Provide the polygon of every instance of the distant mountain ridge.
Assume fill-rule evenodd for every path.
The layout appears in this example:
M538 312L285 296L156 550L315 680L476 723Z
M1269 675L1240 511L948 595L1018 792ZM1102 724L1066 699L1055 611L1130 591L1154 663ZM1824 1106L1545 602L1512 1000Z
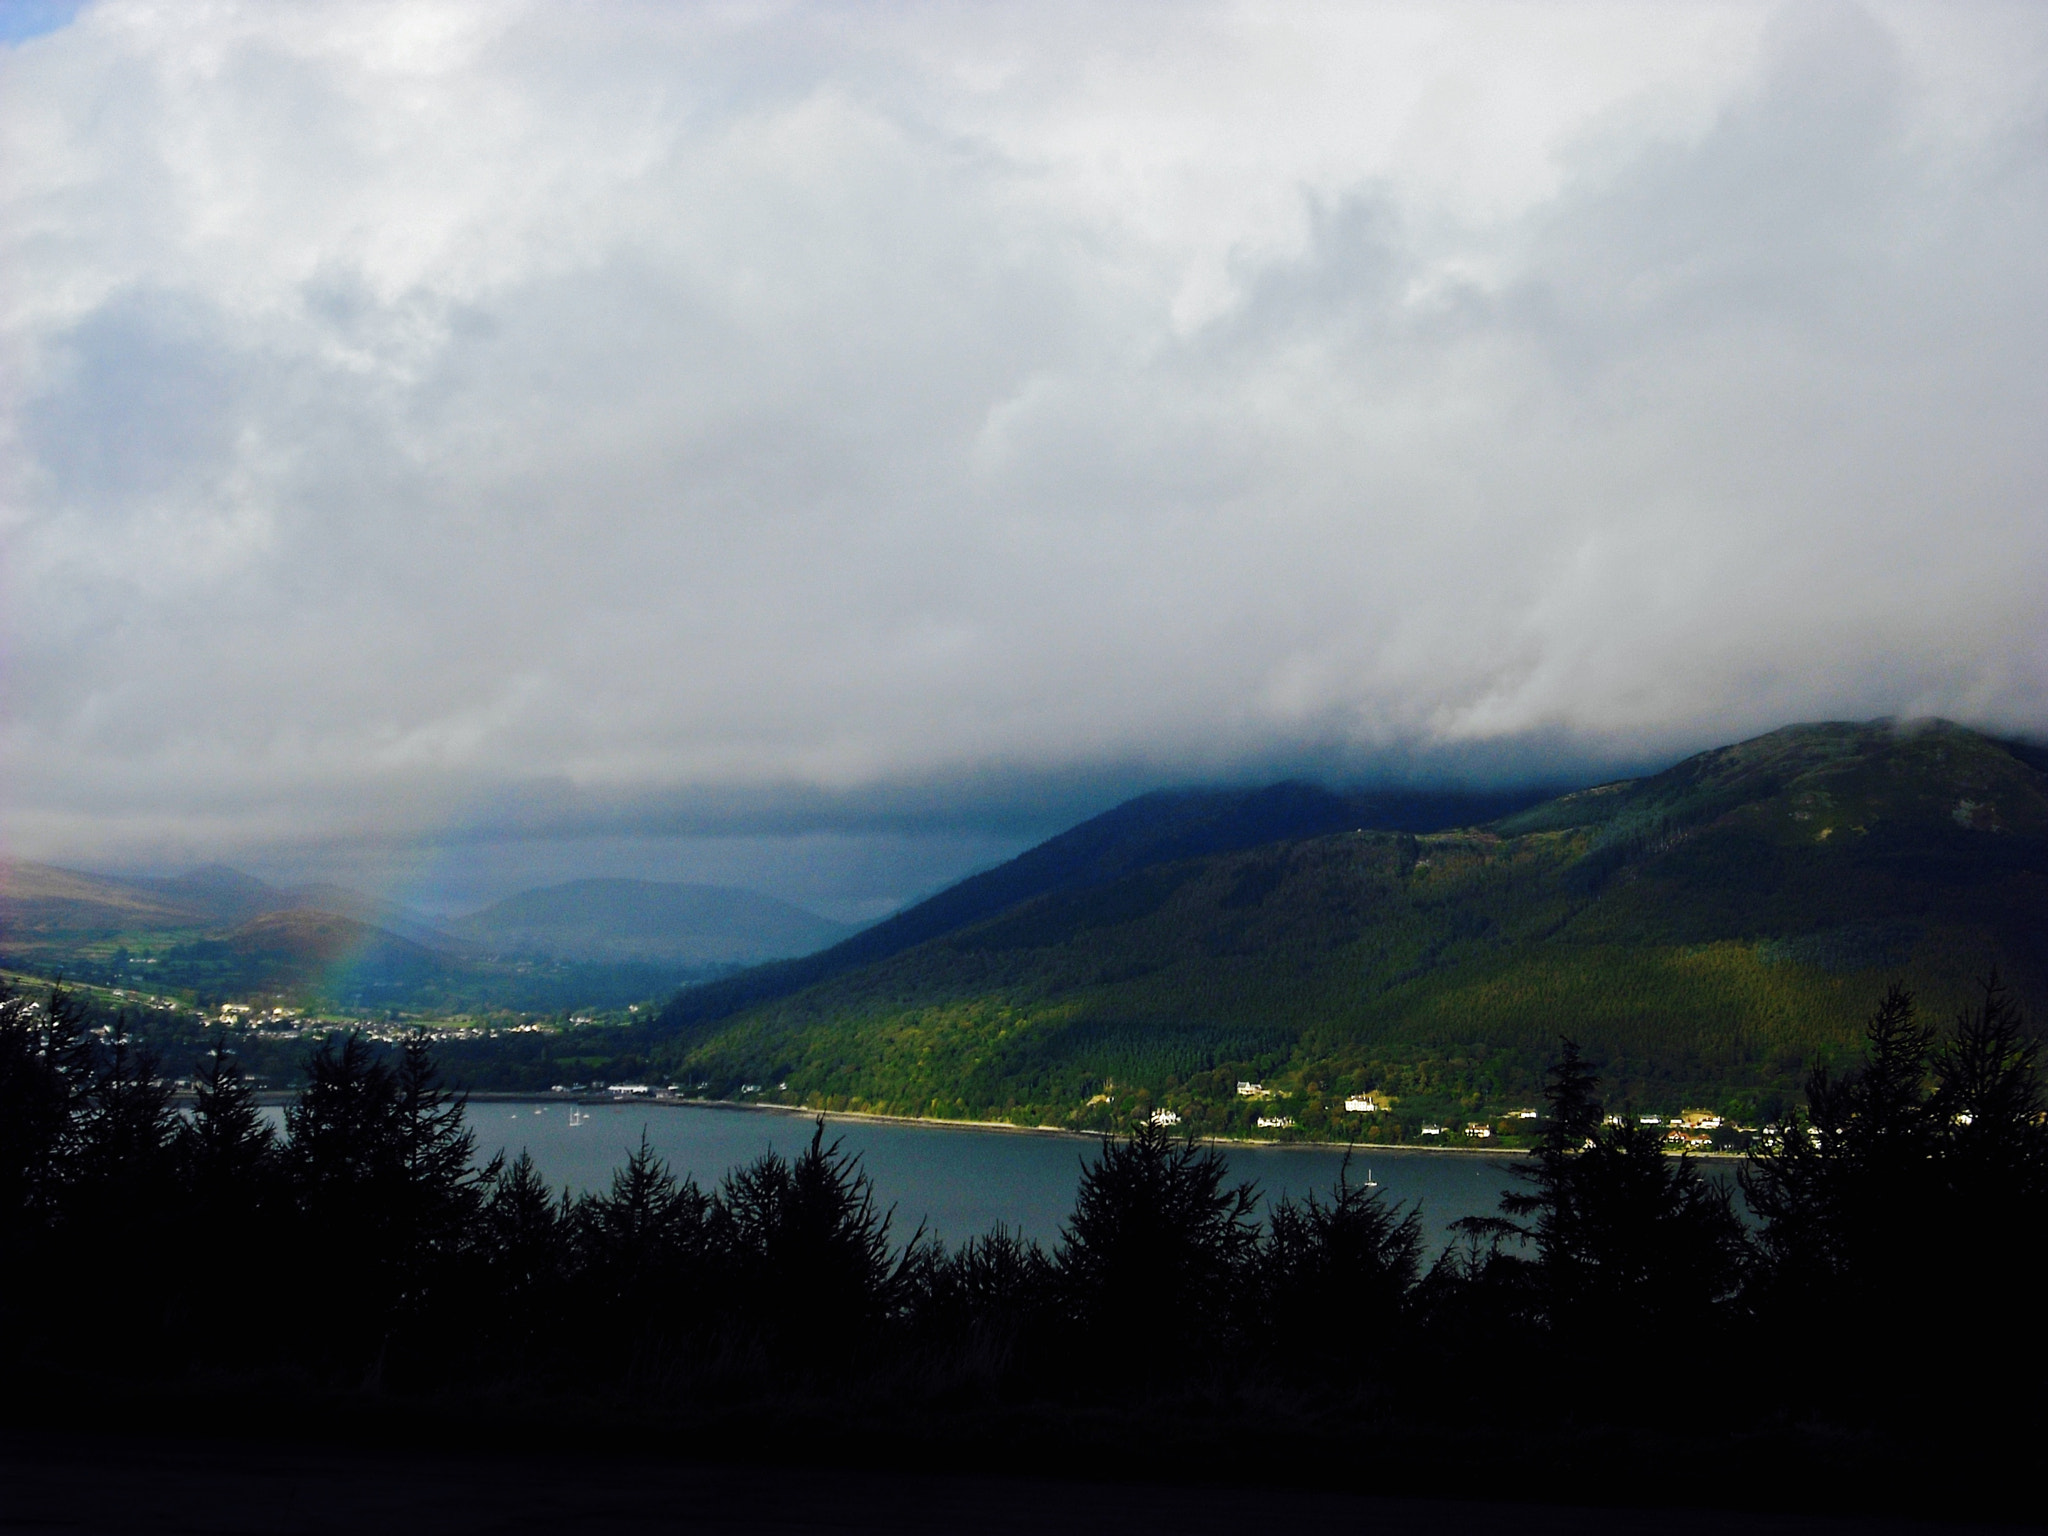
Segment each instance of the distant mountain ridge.
M555 1008L646 999L730 966L805 952L844 938L852 928L755 892L624 879L580 881L528 891L448 923L435 923L403 907L331 883L279 887L225 866L211 865L169 877L116 877L11 859L0 863L0 958L33 971L191 988L216 996L323 997L334 1003L444 1008L477 1005Z
M279 887L226 866L209 865L172 877L125 877L101 875L28 861L0 860L0 938L17 945L24 940L76 938L138 932L216 933L273 913L304 911L344 917L433 948L465 953L471 946L408 909L331 883Z
M580 880L526 891L445 924L449 931L476 944L573 960L674 960L696 964L753 962L807 953L844 940L853 928L778 899L738 888L617 878Z

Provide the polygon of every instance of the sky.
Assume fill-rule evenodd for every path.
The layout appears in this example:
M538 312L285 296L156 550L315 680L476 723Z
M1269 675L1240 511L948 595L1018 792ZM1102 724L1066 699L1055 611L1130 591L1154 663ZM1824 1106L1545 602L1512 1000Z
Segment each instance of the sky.
M872 916L1143 788L1206 781L1585 782L1804 719L1938 714L2005 732L2048 728L2048 7L2032 4L830 5L115 1L0 6L0 843L11 855L116 870L221 861L453 907L547 879L626 873L756 886L845 917Z

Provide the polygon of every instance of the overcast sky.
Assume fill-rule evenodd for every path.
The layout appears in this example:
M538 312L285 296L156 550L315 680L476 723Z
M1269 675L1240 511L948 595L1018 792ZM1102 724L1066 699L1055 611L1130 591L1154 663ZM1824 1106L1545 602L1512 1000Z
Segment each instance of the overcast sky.
M479 890L601 869L722 878L869 913L1146 785L1284 774L1567 777L1663 759L1799 719L1938 713L2003 729L2048 730L2048 9L1990 5L980 6L180 3L21 8L0 43L0 516L4 530L4 843L14 854L114 868L212 858Z

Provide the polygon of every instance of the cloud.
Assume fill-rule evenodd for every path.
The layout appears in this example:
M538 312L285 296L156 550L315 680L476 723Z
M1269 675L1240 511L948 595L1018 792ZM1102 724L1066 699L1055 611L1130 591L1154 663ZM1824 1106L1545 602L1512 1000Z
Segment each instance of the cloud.
M5 836L22 851L395 837L998 823L1151 782L1267 771L1525 773L1688 749L1799 718L1940 712L2006 728L2048 729L2048 379L2048 19L2035 7L890 8L104 3L0 55L0 421L6 554Z

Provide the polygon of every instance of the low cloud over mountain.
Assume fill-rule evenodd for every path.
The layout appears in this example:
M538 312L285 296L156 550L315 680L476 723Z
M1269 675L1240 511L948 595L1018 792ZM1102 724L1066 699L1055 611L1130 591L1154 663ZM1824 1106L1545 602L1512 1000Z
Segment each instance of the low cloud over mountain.
M6 584L5 838L28 857L180 857L329 839L959 835L955 851L835 898L901 897L1148 784L1296 771L1498 780L1663 757L1793 719L1939 713L2005 729L2048 727L2048 434L2048 12L1989 6L1235 8L686 8L404 2L342 7L101 5L0 51L0 358ZM719 880L695 854L662 872Z

